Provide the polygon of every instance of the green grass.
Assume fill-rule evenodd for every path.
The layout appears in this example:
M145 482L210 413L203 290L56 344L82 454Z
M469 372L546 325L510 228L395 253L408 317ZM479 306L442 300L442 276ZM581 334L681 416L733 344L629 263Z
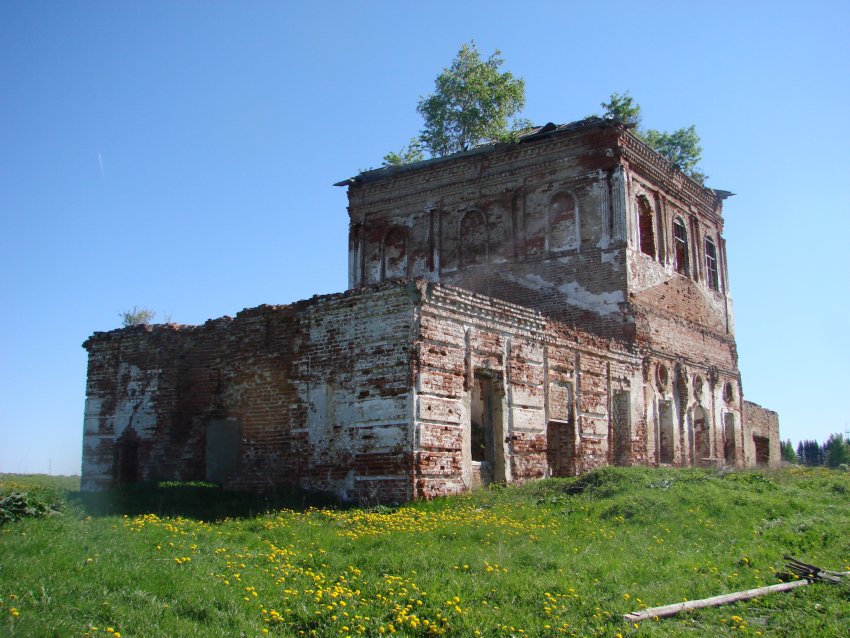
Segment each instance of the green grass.
M577 479L554 479L516 487L504 487L398 508L353 509L308 507L304 495L277 495L272 499L225 493L204 484L143 486L90 498L80 496L73 482L0 475L0 496L28 485L56 500L58 513L0 524L0 635L17 636L266 636L431 636L617 636L847 636L850 625L850 582L839 585L817 584L785 593L632 626L621 615L640 608L705 597L775 583L784 552L833 570L850 570L850 474L822 469L731 473L696 470L606 468Z

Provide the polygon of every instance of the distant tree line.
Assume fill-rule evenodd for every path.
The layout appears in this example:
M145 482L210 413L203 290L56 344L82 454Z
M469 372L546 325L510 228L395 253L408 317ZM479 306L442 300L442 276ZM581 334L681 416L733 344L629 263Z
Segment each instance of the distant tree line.
M781 442L781 456L784 461L809 466L825 466L835 468L843 466L850 466L850 439L840 434L831 434L825 443L821 444L815 440L806 440L800 441L795 451L790 440Z

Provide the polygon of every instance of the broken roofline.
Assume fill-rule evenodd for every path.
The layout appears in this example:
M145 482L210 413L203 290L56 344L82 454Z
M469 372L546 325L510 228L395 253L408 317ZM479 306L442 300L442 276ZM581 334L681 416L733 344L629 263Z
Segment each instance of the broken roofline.
M460 151L452 154L400 165L392 165L364 171L353 177L337 182L333 186L344 186L375 181L427 166L460 158L469 157L490 152L499 148L505 148L512 145L525 143L549 136L554 133L596 128L608 128L612 126L618 126L625 130L628 125L617 120L605 119L595 116L563 125L556 125L550 122L545 125L533 127L529 132L519 135L516 141L503 142L499 141L484 143L465 151Z
M378 181L422 168L457 159L481 155L514 145L532 142L548 137L587 131L595 129L619 128L621 137L627 138L626 146L639 148L642 159L650 161L659 169L668 174L677 174L697 188L712 194L714 199L719 202L735 194L728 191L709 188L699 183L676 167L630 130L635 126L616 119L602 118L595 115L572 123L557 125L551 122L535 127L529 132L519 135L516 141L485 143L468 150L401 165L393 165L364 171L353 177L348 178L333 184L341 187Z

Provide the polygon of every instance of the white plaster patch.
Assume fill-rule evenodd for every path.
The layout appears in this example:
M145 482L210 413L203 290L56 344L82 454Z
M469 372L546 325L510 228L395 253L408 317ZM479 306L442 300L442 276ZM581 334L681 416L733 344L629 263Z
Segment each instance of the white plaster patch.
M97 452L98 448L105 441L112 443L113 439L111 436L97 435L87 434L83 440L83 450L81 467L82 475L84 478L82 489L87 490L91 490L100 489L108 486L111 481L112 475L112 469L111 456L109 461L102 461L94 460L100 458Z
M602 253L601 258L601 263L608 263L615 264L620 255L622 251L620 250L613 250ZM604 248L605 246L601 246Z
M505 278L519 284L527 288L538 290L545 290L554 288L554 284L546 280L539 275L532 273L528 273L521 277L506 273Z
M571 282L557 287L558 291L565 295L567 304L596 312L603 315L619 314L619 304L625 301L625 295L622 290L609 292L595 293L589 291L576 282ZM521 277L508 274L506 278L527 288L543 291L555 288L555 284L534 273L528 273Z
M567 304L596 312L602 315L609 315L619 313L619 305L625 301L625 296L622 290L609 292L595 293L589 291L576 282L571 282L558 287L558 291L565 294Z
M123 378L129 374L129 380L115 408L114 427L115 437L119 438L127 427L132 426L140 438L149 438L157 424L154 401L158 388L158 370L143 370L137 366L122 362L119 366L118 377Z
M86 397L84 412L84 434L95 434L99 432L102 418L101 414L103 401L100 397Z

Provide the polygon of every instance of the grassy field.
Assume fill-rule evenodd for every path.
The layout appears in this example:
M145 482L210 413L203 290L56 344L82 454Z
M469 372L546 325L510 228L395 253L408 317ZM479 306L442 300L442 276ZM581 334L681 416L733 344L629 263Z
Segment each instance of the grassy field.
M635 625L622 621L622 614L642 608L704 597L775 583L784 552L833 570L850 570L850 474L825 470L792 469L764 473L607 467L578 479L554 479L518 487L487 489L469 495L391 509L309 508L296 498L270 500L225 493L204 484L145 486L92 499L80 497L73 479L0 475L0 499L14 492L48 504L45 515L0 523L0 635L137 637L196 636L612 636L847 636L850 632L850 581L840 585L816 584L786 593Z

